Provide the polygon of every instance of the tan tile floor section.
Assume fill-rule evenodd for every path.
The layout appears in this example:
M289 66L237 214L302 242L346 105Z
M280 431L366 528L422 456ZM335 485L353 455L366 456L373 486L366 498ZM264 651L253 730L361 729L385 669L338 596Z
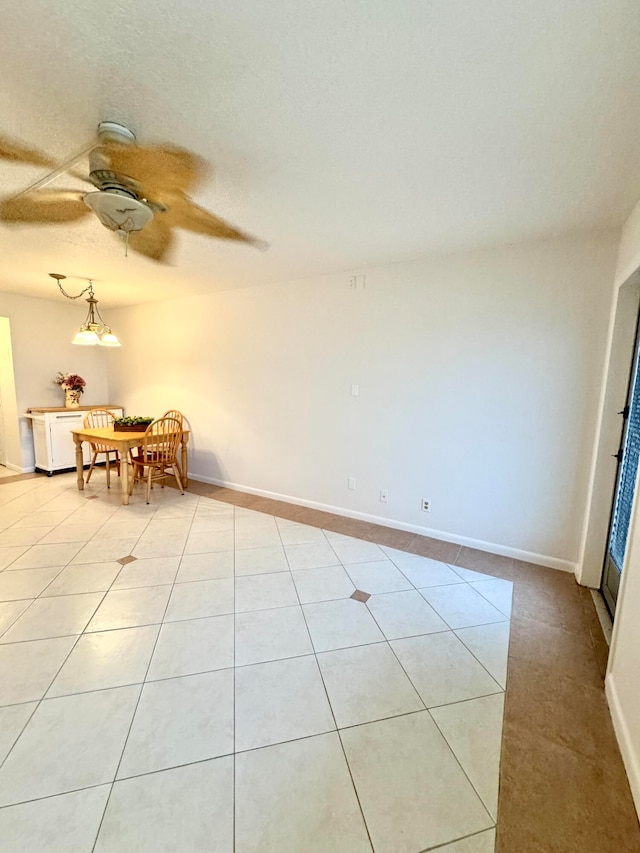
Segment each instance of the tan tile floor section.
M3 466L0 466L0 483L4 485L6 483L17 482L38 477L43 475L37 473L23 474L16 474Z
M577 585L572 575L418 535L294 505L191 481L189 490L219 500L461 566L514 582L514 591L501 764L496 853L640 853L640 828L605 698L604 681L608 650L589 590Z

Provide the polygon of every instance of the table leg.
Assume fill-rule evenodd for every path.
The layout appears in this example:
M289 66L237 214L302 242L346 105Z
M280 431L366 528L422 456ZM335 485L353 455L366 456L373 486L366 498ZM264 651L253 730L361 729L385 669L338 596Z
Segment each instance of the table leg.
M76 460L77 482L78 490L84 490L83 462L82 443L82 439L78 436L73 436L76 447Z
M121 475L120 479L121 483L122 505L129 505L129 474L128 451L127 449L121 454Z
M188 488L188 451L187 453L188 436L185 440L184 434L183 434L181 446L181 468L183 484L183 488L186 489Z

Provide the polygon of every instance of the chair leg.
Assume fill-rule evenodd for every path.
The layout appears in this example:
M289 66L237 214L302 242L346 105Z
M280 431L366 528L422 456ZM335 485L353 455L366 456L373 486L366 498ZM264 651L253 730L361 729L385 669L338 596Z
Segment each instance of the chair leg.
M152 478L153 466L149 464L148 469L147 485L146 496L146 503L149 504L150 502L151 490Z
M94 452L92 456L92 457L89 469L86 482L88 484L92 474L97 457L98 453Z
M135 483L138 476L137 472L139 467L136 463L132 463L132 468L130 481L129 486L129 495L132 495Z
M184 479L181 465L178 459L176 458L172 464L176 467L179 473L181 482L184 486ZM175 472L174 475L175 477Z
M181 492L184 496L184 489L182 484L182 480L180 472L178 466L174 463L172 466L174 476Z
M115 451L115 461L117 468L117 472L119 478L121 474L121 465L119 453L118 451Z
M105 455L106 459L106 476L107 488L110 489L110 454L108 450Z

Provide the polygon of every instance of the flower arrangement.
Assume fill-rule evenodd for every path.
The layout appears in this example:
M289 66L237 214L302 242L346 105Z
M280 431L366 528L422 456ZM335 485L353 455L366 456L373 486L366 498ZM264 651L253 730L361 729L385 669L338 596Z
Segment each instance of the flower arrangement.
M86 383L82 377L76 374L64 374L58 371L57 378L53 381L65 391L72 390L83 394Z

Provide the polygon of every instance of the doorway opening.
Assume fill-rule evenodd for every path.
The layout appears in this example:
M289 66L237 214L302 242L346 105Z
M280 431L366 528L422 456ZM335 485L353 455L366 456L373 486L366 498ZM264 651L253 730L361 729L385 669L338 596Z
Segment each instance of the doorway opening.
M10 328L10 320L6 317L0 317L0 476L12 476L23 471L22 464L22 456L15 384Z

